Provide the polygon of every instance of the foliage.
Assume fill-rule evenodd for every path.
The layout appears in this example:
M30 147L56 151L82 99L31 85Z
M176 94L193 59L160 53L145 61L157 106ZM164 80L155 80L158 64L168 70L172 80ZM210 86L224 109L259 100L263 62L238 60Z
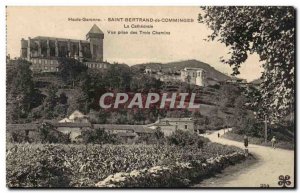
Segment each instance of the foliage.
M240 89L236 86L228 84L229 85L223 85L220 89L219 91L220 95L218 97L218 107L219 105L221 109L232 107L234 107L235 100L239 95L240 97L241 93Z
M26 138L26 134L25 132L21 132L13 131L9 133L7 133L8 141L12 143L22 143L27 142L28 139Z
M130 84L132 76L130 70L130 68L126 65L117 64L113 64L108 70L105 75L104 78L105 82L108 87L108 88L112 88L122 90L124 89L125 90L129 88L130 88Z
M162 133L161 128L157 127L159 128L156 128L154 133L145 134L141 136L139 136L137 141L136 141L137 143L150 144L166 144L166 139L163 132Z
M41 109L37 110L40 116L45 119L53 119L59 117L65 117L67 114L68 107L69 107L67 103L68 98L65 93L61 93L58 97L58 88L54 85L51 84L46 87L45 94L46 96L44 100L43 99L43 104ZM35 115L33 116L37 116L39 115Z
M167 137L168 142L170 145L174 145L184 147L189 147L202 148L204 144L204 143L208 141L206 138L193 134L195 133L190 133L185 131L179 130L175 130L171 135Z
M51 124L47 123L43 123L39 126L38 130L38 134L39 138L38 141L42 143L70 143L70 136L65 134L63 134L55 130Z
M10 187L67 187L70 182L69 178L71 174L71 168L68 168L65 162L62 158L65 154L65 151L54 146L47 145L46 148L40 148L35 145L15 145L11 148L7 150L7 185Z
M141 74L143 75L138 75L133 77L131 82L130 87L132 91L148 91L148 92L152 90L154 91L158 90L162 86L162 82L159 80L153 77L147 75Z
M101 128L97 128L99 129L87 130L83 130L81 136L83 140L84 143L101 144L114 144L118 143L118 140L116 136L111 134L110 134L103 129Z
M217 40L229 47L231 56L228 60L224 59L221 61L233 67L233 75L239 74L239 69L242 63L246 61L249 54L257 53L263 63L264 71L262 75L262 82L260 90L261 99L256 103L263 115L267 115L271 119L276 119L290 112L294 105L295 75L295 9L292 7L262 6L258 7L250 6L238 7L202 7L204 13L199 15L199 22L206 24L212 30L212 34L208 37L210 41Z
M9 62L14 62L13 67L7 69L7 83L6 81L7 89L7 95L8 109L12 109L9 111L8 116L10 122L17 122L19 119L27 117L30 111L35 104L35 101L40 101L35 97L39 96L34 88L34 84L32 78L32 72L30 69L30 63L21 59L14 61Z
M240 151L240 149L227 146L223 146L218 144L207 144L201 149L194 149L176 146L158 145L63 145L59 144L55 145L51 145L47 144L43 145L19 144L8 144L7 149L7 185L10 187L91 187L97 182L105 178L109 175L119 172L127 172L140 169L149 168L155 166L166 166L173 165L177 162L192 162L192 160L204 161L217 155L225 155Z
M60 76L65 83L70 84L74 87L75 86L75 82L77 82L82 78L81 75L85 73L83 72L86 72L88 68L84 64L79 61L75 59L69 58L60 58L58 62L59 62L58 71L59 76Z

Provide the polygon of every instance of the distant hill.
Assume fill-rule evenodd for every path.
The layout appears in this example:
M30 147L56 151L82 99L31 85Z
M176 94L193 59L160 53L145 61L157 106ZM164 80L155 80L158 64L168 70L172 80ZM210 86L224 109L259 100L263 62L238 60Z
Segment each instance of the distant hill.
M131 68L143 69L147 67L149 67L155 70L160 70L165 73L172 72L181 71L179 70L186 68L184 67L200 68L204 69L207 73L207 77L214 80L220 81L224 81L230 79L230 77L220 72L208 64L200 61L194 60L188 60L184 61L174 62L167 63L161 64L163 63L152 63L138 64L130 67L133 67Z

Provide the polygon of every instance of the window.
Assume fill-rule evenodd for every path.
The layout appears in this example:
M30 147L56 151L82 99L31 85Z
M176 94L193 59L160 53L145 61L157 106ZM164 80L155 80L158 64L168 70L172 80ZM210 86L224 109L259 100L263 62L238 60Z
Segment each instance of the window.
M189 126L185 125L185 129L188 129L188 127Z

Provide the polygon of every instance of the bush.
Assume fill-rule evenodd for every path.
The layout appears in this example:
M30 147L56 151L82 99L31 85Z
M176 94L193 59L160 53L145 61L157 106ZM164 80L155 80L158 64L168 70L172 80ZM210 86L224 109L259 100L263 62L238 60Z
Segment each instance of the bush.
M48 123L42 123L42 124L38 129L38 137L40 138L35 140L42 143L70 143L70 135L68 134L64 134L58 131L56 131L52 125Z
M209 141L208 139L197 135L196 134L180 130L175 130L175 132L171 134L171 135L167 137L167 140L170 145L175 145L183 147L190 146L196 147L198 148L202 148L204 144L205 143Z
M114 144L118 143L119 140L118 139L115 135L110 134L107 132L102 128L97 128L99 129L90 130L86 130L82 131L81 137L84 143L103 144Z
M150 133L145 135L145 134L141 136L139 136L137 141L136 141L137 143L154 144L164 144L166 143L166 139L163 132L162 133L161 128L157 128L154 133Z

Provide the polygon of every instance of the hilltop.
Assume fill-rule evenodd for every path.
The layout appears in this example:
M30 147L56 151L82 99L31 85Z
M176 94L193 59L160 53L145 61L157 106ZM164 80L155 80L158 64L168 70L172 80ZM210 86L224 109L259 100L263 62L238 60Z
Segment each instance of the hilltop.
M137 64L130 67L133 68L139 69L141 70L146 68L147 67L151 68L155 70L160 70L165 73L172 72L181 71L179 70L186 68L184 67L201 68L205 70L207 74L206 74L209 79L211 79L219 81L224 81L230 79L230 77L222 73L214 68L208 64L200 61L194 60L186 60L184 61L173 62L167 63L151 63Z

